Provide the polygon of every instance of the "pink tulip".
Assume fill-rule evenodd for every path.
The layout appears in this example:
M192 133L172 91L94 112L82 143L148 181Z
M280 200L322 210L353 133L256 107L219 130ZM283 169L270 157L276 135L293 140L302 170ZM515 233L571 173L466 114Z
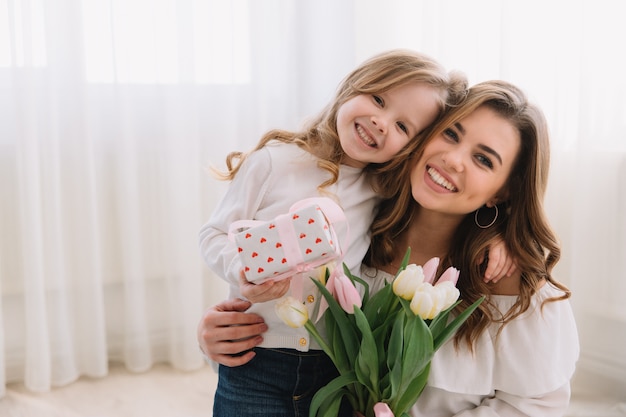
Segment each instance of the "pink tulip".
M350 314L354 314L354 306L361 307L362 303L360 295L358 291L350 279L345 274L338 274L333 278L332 276L327 287L332 294L341 306L343 310ZM334 281L331 285L330 281Z
M423 265L424 281L433 284L435 276L440 261L438 257L434 257L429 260Z
M457 282L459 277L460 271L457 269L453 267L449 267L441 276L438 281L438 283L449 281L455 286Z
M376 417L394 417L394 415L392 411L387 404L382 402L379 402L374 405L374 412Z

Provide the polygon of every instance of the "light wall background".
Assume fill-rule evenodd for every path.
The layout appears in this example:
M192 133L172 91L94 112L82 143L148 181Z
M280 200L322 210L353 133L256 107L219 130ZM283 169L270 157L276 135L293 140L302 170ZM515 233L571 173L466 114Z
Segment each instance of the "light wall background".
M225 188L205 171L209 165L222 166L226 152L249 149L270 127L295 128L326 105L342 77L364 59L386 49L404 47L427 52L448 67L465 71L471 83L498 78L518 84L546 111L553 139L551 179L546 205L551 219L563 243L563 256L556 275L571 287L583 349L576 381L594 381L592 388L626 398L626 269L626 55L622 48L626 33L620 0L440 0L263 0L0 0L0 398L7 382L22 381L35 392L70 383L82 375L104 376L112 359L122 361L129 370L140 371L164 361L181 370L202 367L194 331L204 308L226 297L225 286L204 267L197 248L197 233Z

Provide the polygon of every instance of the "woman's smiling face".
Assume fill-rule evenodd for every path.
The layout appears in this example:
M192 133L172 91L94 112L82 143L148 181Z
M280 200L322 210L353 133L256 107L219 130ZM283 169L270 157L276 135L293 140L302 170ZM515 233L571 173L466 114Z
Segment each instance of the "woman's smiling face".
M503 189L512 170L521 145L520 133L514 125L486 106L481 106L467 117L447 128L439 135L431 139L411 173L412 196L423 208L449 214L465 215L486 204L490 206L507 198L507 190Z

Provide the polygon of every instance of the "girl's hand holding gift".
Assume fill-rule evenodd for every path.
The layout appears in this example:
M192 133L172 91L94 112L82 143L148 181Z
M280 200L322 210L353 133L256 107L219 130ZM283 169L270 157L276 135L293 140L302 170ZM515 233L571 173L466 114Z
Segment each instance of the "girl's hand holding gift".
M245 298L253 303L259 303L277 299L286 294L289 289L291 281L291 277L277 281L270 279L258 284L251 283L247 280L243 271L240 272L240 292Z

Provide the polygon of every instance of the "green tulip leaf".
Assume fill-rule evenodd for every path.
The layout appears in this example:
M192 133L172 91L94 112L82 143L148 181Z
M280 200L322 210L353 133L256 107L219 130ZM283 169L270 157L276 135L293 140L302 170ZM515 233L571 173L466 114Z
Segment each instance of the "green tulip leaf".
M401 311L400 313L396 315L396 319L393 324L387 352L387 366L389 370L389 393L384 393L383 399L395 398L401 385L404 338L404 324L406 315Z
M467 319L478 306L482 303L485 298L486 297L482 296L460 314L451 322L445 328L441 333L437 335L436 339L434 341L434 347L436 351L439 347L445 343Z
M390 370L392 367L403 359L402 355L403 351L404 335L403 329L406 315L401 313L395 315L389 340L387 350L387 365Z
M379 314L384 307L389 303L389 297L396 297L392 290L392 286L389 284L387 284L370 298L366 304L364 304L362 309L368 320L368 322L372 323L372 327L376 327L376 323L380 323L380 318L384 319L385 317Z
M378 391L378 382L379 375L378 364L379 364L377 347L371 330L364 314L359 308L355 308L354 313L357 325L362 335L361 344L357 358L355 369L360 381L370 388L374 392Z
M432 336L428 327L421 317L413 315L407 315L404 328L404 354L402 366L402 385L399 392L403 392L407 384L420 373L429 363L434 353Z
M341 329L334 320L331 314L327 314L326 317L326 333L329 340L329 344L334 354L335 362L334 362L341 374L352 369L353 369L353 364L346 351L346 350L341 333Z
M429 327L433 336L433 339L436 339L439 334L445 329L448 324L448 318L450 313L461 301L459 300L447 309L443 311L438 315L430 322Z
M322 417L329 416L337 416L342 402L342 399L345 394L345 389L336 391L327 397L326 401L320 405L319 410L317 410L315 414L309 413L310 416L314 416L316 414Z
M314 417L317 415L323 404L334 401L337 395L341 393L341 396L346 395L345 387L358 381L354 372L350 372L345 374L338 376L323 387L314 395L311 402L309 416ZM325 417L326 414L319 414Z
M426 366L419 375L413 378L410 384L403 390L401 395L393 403L393 409L396 414L400 413L401 414L407 412L417 400L421 394L427 382L430 369L430 362L428 362Z

